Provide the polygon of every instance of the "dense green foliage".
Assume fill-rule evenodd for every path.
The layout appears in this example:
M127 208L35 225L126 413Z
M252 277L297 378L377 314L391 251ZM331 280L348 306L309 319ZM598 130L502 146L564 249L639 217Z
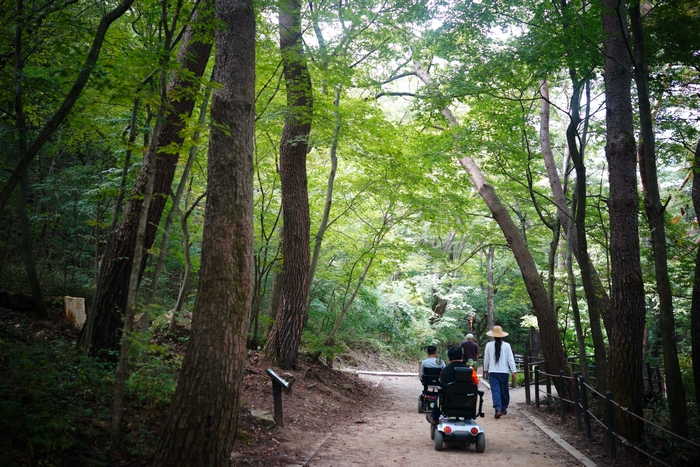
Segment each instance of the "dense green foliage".
M567 11L545 0L391 0L310 1L303 11L304 40L310 61L315 106L307 164L312 246L326 202L331 153L337 152L338 167L333 186L332 205L312 287L302 350L329 361L349 348L366 348L408 359L418 359L425 345L438 344L442 352L472 331L485 344L488 288L494 288L495 320L510 332L516 353L523 353L535 322L519 269L502 234L456 160L466 154L476 159L514 218L543 278L553 274L555 309L567 356L578 354L566 266L567 244L564 234L554 237L551 227L557 218L542 157L538 131L542 80L549 82L552 105L551 139L555 156L571 200L574 179L565 142L571 88L570 69L587 80L591 95L584 100L587 183L587 230L590 253L605 286L610 285L610 267L607 172L599 2L576 0ZM197 1L139 0L110 29L97 65L75 108L44 147L28 171L27 206L34 258L44 296L81 295L91 303L100 256L130 196L156 123L161 85L153 76L174 74L178 44L164 53L162 11L179 12L182 29ZM690 317L695 253L700 235L691 199L692 155L700 135L699 8L690 0L657 1L645 20L650 43L651 87L657 136L658 174L666 210L669 262L683 375L688 391L692 391ZM0 145L5 149L0 184L5 183L17 161L16 82L21 81L29 137L33 139L67 92L79 70L103 8L101 2L42 0L28 3L24 17L15 16L14 2L4 2L0 17ZM21 441L37 461L56 451L69 451L80 441L83 418L106 419L89 407L73 407L73 397L87 390L103 411L113 367L84 358L68 343L59 340L36 349L1 339L2 370L14 379L0 378L0 417L20 420L8 445ZM278 151L286 107L274 2L258 1L255 175L256 295L252 312L258 327L250 329L251 342L260 347L271 322L271 303L280 262L281 210ZM174 209L176 218L189 209L187 243L179 220L171 224L163 271L150 303L144 303L162 244L163 219L141 280L140 310L154 317L153 327L166 334L185 268L185 248L189 250L197 284L206 192L208 123L196 111L187 121L185 144L171 150L181 157L175 179L179 183L186 155L192 150L194 163L179 207L168 198L165 213ZM136 365L128 384L130 394L148 404L166 404L174 389L179 358L152 339L152 329L135 337ZM23 256L19 193L17 189L0 222L1 289L30 295ZM661 341L649 230L640 209L642 259L647 305L646 361L661 365ZM586 349L592 353L589 319L578 269L574 267ZM196 287L190 288L179 324L188 326L196 295ZM23 65L16 67L16 28L25 31ZM196 97L198 109L210 83L210 64ZM487 280L487 251L493 250L493 283ZM460 123L451 127L442 110L450 108ZM418 67L431 74L430 84L418 78ZM27 404L35 408L29 418L20 416ZM553 237L559 250L549 258Z

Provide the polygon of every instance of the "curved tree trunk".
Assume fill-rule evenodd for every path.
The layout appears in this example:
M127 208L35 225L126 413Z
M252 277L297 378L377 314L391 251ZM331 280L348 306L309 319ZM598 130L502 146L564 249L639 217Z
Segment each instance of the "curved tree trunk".
M686 398L678 359L671 285L668 272L665 226L665 209L662 204L658 185L655 146L655 140L650 101L648 80L649 76L646 54L644 34L640 11L639 0L630 3L631 27L634 39L635 65L634 72L639 106L640 132L639 149L640 173L645 196L644 205L651 233L657 291L659 298L665 376L671 419L671 425L674 432L687 436L688 428Z
M287 94L287 112L280 147L280 171L283 214L282 247L283 262L280 280L280 301L276 313L276 319L268 336L266 351L283 369L295 367L303 329L306 321L310 263L309 252L310 228L306 165L306 159L313 107L311 80L304 55L302 42L300 4L298 0L280 0L279 5L280 47Z
M609 324L610 357L609 362L609 387L618 402L638 414L642 415L642 371L643 351L642 344L645 319L644 288L641 269L638 224L638 201L636 167L636 156L631 98L631 86L632 64L627 45L626 11L619 0L603 0L602 19L604 42L604 72L606 107L606 157L608 162L610 194L609 199L612 299ZM632 417L618 412L616 427L620 434L632 441L639 441L642 433L642 424Z
M557 374L561 371L568 371L565 355L553 309L543 282L540 276L533 258L520 231L514 222L492 186L487 183L479 167L471 157L464 157L458 161L469 175L472 183L488 207L503 233L520 269L523 280L537 318L541 338L546 370L551 373ZM414 62L416 74L426 84L431 84L432 80L429 74L418 64ZM458 126L458 120L446 106L441 112L452 128ZM569 393L569 386L557 380L557 391L563 395Z
M545 359L545 366L548 373L556 374L567 369L566 360L555 316L546 290L533 258L518 228L513 221L491 185L487 183L480 169L470 157L464 157L459 161L471 178L472 183L479 193L499 225L518 264L537 319L542 341L542 349ZM556 385L559 394L569 394L568 385L560 383Z
M216 31L216 60L214 80L223 86L214 91L212 102L212 121L209 154L206 208L198 298L193 315L192 334L169 415L155 457L154 466L201 466L222 467L231 465L231 455L238 425L239 391L243 379L246 339L253 284L253 168L255 56L255 14L251 0L216 0L216 19L223 26Z
M145 160L123 218L118 227L112 234L103 256L97 279L95 296L81 338L81 346L93 355L105 350L114 350L118 346L122 324L122 314L128 298L128 280L132 266L138 221L147 182L147 174L153 164L155 173L152 202L149 209L144 248L146 252L153 244L158 226L171 186L178 160L178 153L172 149L181 145L183 141L182 131L194 106L196 90L209 58L212 45L203 31L211 29L210 9L205 8L197 13L194 22L185 35L178 59L184 72L176 76L168 86L167 94L171 100L166 105L166 116L157 123ZM193 31L197 31L197 39L193 39Z

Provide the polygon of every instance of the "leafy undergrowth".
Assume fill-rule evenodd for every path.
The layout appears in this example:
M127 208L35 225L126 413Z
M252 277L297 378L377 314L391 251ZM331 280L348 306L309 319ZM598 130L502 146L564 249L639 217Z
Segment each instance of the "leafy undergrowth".
M186 331L159 336L140 343L134 372L128 382L123 442L118 450L111 450L109 432L114 364L86 357L77 348L78 332L61 321L36 321L25 314L0 309L0 466L40 465L45 466L132 466L149 465L175 388L176 376L188 338ZM238 441L235 447L236 464L245 465L281 465L302 460L310 447L298 442L306 433L326 433L332 426L357 416L358 410L369 398L371 388L354 375L333 370L302 355L297 370L287 372L276 369L283 376L294 381L291 392L283 394L285 428L278 428L270 421L272 410L271 382L265 371L271 365L257 352L249 352L246 374L241 390L242 405Z

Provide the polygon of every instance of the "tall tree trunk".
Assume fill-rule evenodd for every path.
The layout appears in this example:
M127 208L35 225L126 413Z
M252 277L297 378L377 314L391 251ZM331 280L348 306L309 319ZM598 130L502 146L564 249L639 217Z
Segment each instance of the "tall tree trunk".
M568 241L579 266L588 308L596 367L597 385L601 388L606 387L606 352L603 334L600 322L602 316L607 315L609 308L609 298L589 255L586 232L586 169L583 159L583 143L579 148L578 139L578 127L581 122L580 113L580 96L583 82L577 79L575 70L571 69L570 73L573 87L570 105L570 120L566 132L567 146L574 165L576 176L573 200L574 207L573 212L569 209L566 197L554 159L550 141L549 123L550 111L548 84L544 81L541 87L542 100L540 118L540 139L544 161L557 210L559 219L568 237Z
M199 110L198 125L193 136L193 145L188 152L188 156L175 192L171 202L172 206L167 215L163 226L158 257L154 268L151 282L148 294L145 300L148 303L152 303L154 295L157 293L158 285L158 280L163 269L168 251L170 228L175 217L175 213L179 211L179 205L183 195L185 186L189 179L190 171L199 148L199 140L201 129L206 123L207 112L211 88L207 87L202 100Z
M175 329L177 325L177 319L183 308L191 286L192 265L190 252L192 244L189 233L188 218L201 200L206 194L203 194L183 213L178 209L180 216L180 223L182 231L182 237L184 262L183 275L175 305L173 309L170 325L171 330ZM192 181L190 181L190 185L188 189L188 195L185 201L186 206L192 186Z
M487 248L486 255L487 283L486 291L487 291L487 327L490 331L495 323L495 296L494 273L494 267L495 247L491 245Z
M177 465L222 467L230 465L233 446L238 427L239 393L244 374L246 336L253 289L253 153L255 73L255 14L251 0L216 0L216 19L221 26L215 33L217 47L214 80L223 86L213 92L205 223L203 235L199 293L193 316L192 334L174 397L154 461L156 467Z
M617 0L603 0L602 19L604 43L604 72L606 107L606 156L609 167L609 204L612 292L612 299L609 323L610 358L609 363L609 386L617 401L641 416L643 403L641 388L643 384L642 373L643 351L642 344L645 316L644 289L641 270L637 212L638 204L635 145L631 99L631 86L632 64L628 49L626 18L623 4ZM642 426L640 422L628 415L618 412L617 428L620 434L632 441L637 441L641 438Z
M558 321L558 313L555 302L556 269L557 261L557 253L561 232L561 223L556 219L552 221L552 239L550 242L548 253L548 265L547 286L547 290L550 300L551 309L555 310L555 315Z
M310 226L306 166L306 159L313 109L311 81L303 50L300 5L299 0L280 0L279 5L280 49L282 58L287 98L287 110L280 148L280 171L283 213L282 246L283 264L281 274L280 302L276 312L275 322L268 336L266 351L283 369L293 368L296 364L303 328L306 322L310 261L309 254Z
M133 103L129 126L128 135L122 172L120 179L120 188L114 208L112 225L110 230L113 231L117 226L123 210L123 203L126 192L127 179L129 170L131 165L131 159L133 152L133 148L138 132L138 128L137 121L140 104L140 97L136 97Z
M96 30L89 50L82 67L79 73L59 107L43 125L34 141L28 146L9 178L0 192L0 214L3 211L14 190L31 163L42 148L49 140L68 115L79 98L95 67L108 30L113 22L123 15L131 6L134 0L122 0L122 2L103 16Z
M700 407L700 248L697 248L696 252L692 300L690 313L691 327L691 337L692 359L696 404ZM692 195L692 200L697 221L700 223L700 139L696 146L694 157L693 170Z
M655 138L650 101L648 80L649 76L644 33L641 17L639 0L633 0L629 6L634 45L635 61L634 74L639 105L640 137L638 150L641 176L644 193L644 206L651 234L655 268L655 275L660 308L662 342L663 348L665 376L670 412L672 430L679 434L686 435L688 431L686 397L677 352L675 326L671 286L668 271L665 226L665 210L662 204L658 185L655 146Z
M314 241L313 253L311 259L309 277L309 282L311 287L314 278L320 254L322 244L325 233L328 227L330 213L332 205L335 178L338 165L337 150L339 142L341 126L340 103L340 98L342 90L339 85L335 92L334 107L335 125L333 131L331 145L329 151L331 166L328 177L326 194L322 216Z
M113 449L119 448L121 439L121 425L124 409L124 397L126 385L130 370L130 363L129 359L131 350L130 335L133 330L135 317L137 309L137 295L139 276L137 269L131 269L128 286L128 297L124 319L124 331L121 336L119 357L115 375L115 385L113 394L111 436ZM143 209L138 220L134 253L134 262L140 262L145 254L144 241L147 225L147 211L153 197L154 172L146 173L147 181L143 201Z
M137 226L147 182L147 174L151 169L149 165L154 165L155 176L152 201L149 209L144 248L147 252L153 243L162 212L169 195L178 159L178 152L173 153L173 148L181 145L183 141L182 131L194 106L196 91L210 55L211 44L206 31L211 29L211 17L210 6L208 2L197 12L193 23L186 32L178 59L183 72L176 75L168 86L165 118L159 118L149 145L149 150L136 183L134 193L127 206L124 216L117 229L113 232L103 257L97 279L95 296L81 338L81 346L92 354L117 348L122 325L122 314L128 298L128 280L133 263L133 252L135 247Z
M36 267L32 240L33 236L31 223L27 211L27 205L29 198L29 183L27 169L24 169L20 177L20 192L17 197L17 214L19 218L22 236L21 243L21 252L34 303L34 311L42 318L47 317L43 302L43 297ZM23 0L17 0L16 7L16 18L14 47L15 57L15 84L14 103L16 130L16 158L21 161L27 153L27 131L26 118L23 99L24 67L23 45L24 21L25 13Z
M17 198L17 213L19 218L22 235L21 244L21 251L26 273L33 299L34 311L39 317L47 317L46 311L43 300L43 295L36 267L36 263L34 253L32 225L28 215L27 205L29 198L29 184L27 175L25 173L20 182L20 191Z
M586 353L585 338L583 332L583 328L581 320L576 287L576 279L573 268L572 253L573 248L570 241L567 244L566 264L569 286L569 301L570 301L576 334L579 363L581 374L588 379L588 365Z

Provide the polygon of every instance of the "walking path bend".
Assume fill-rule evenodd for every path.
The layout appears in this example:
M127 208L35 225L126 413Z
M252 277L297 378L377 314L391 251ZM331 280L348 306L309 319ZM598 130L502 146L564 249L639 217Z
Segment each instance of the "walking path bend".
M485 390L484 405L485 418L479 418L478 422L485 431L487 439L486 453L474 453L473 446L467 451L457 448L449 448L442 451L435 451L429 435L429 426L424 415L417 413L417 398L422 388L417 378L373 375L361 375L365 379L384 388L384 394L371 402L372 406L362 414L353 425L339 427L324 439L318 441L304 465L321 467L356 466L449 466L468 465L473 462L483 466L525 466L530 467L569 466L582 465L573 457L561 448L523 415L515 404L525 401L523 389L511 391L511 405L507 415L498 420L494 419L489 390L483 384L480 388Z

